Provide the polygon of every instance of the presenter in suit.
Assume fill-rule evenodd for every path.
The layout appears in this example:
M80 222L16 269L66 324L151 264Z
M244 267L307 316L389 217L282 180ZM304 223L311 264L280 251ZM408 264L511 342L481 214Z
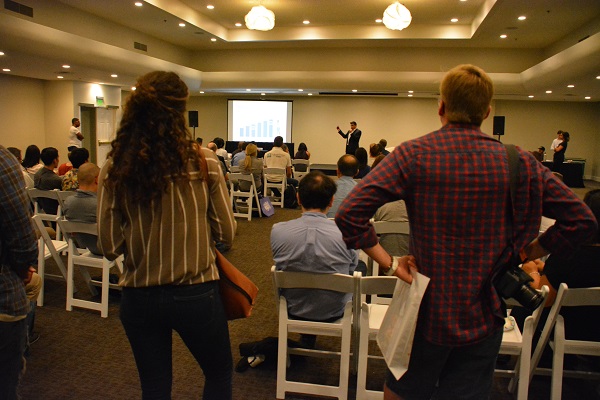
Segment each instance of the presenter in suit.
M346 134L341 131L339 126L337 126L337 131L346 141L346 154L354 155L359 146L359 141L362 133L361 130L357 129L357 125L355 121L350 121L350 129Z

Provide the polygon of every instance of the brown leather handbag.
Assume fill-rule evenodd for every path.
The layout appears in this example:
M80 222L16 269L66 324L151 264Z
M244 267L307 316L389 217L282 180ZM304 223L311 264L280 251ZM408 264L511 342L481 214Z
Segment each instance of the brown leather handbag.
M258 293L258 287L245 275L239 270L216 249L216 263L220 274L219 286L221 298L228 320L246 318L250 316Z

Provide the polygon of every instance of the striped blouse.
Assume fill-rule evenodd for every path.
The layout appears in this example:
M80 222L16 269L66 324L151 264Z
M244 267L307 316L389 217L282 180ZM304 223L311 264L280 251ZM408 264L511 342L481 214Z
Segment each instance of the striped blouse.
M114 193L103 184L112 161L108 159L101 171L98 192L98 211L99 247L108 260L113 260L121 254L125 254L124 272L120 281L120 286L133 287L145 287L170 284L179 285L196 284L218 279L218 272L215 263L215 241L231 244L235 234L236 226L224 178L219 168L219 161L213 152L203 149L209 172L209 183L202 180L199 172L193 166L190 178L171 182L170 186L160 199L147 204L133 204L126 199L123 203L117 200Z

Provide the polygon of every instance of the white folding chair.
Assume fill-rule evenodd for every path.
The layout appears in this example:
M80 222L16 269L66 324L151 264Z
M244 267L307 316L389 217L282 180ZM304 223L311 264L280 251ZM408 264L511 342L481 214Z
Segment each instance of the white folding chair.
M323 322L307 321L291 319L288 314L286 298L279 294L280 289L298 288L313 289L323 289L346 293L357 293L361 274L355 271L354 276L339 274L324 274L278 271L274 265L271 269L279 318L278 358L277 371L277 382L276 399L285 399L285 392L290 392L326 396L342 399L347 399L350 362L350 355L352 328L352 300L346 304L344 313L342 318L334 322ZM340 366L338 386L332 386L287 380L286 371L288 354L296 354L317 357L340 357ZM339 352L312 349L296 348L288 348L288 334L293 332L297 333L341 337L341 347Z
M360 279L359 296L355 296L355 313L359 315L355 324L355 338L359 337L359 342L357 346L355 344L355 351L358 355L357 360L358 362L356 400L378 400L383 399L383 391L367 390L366 385L367 379L368 359L379 359L383 360L383 356L369 355L369 340L375 340L381 324L389 306L378 301L386 298L375 296L378 294L393 294L398 278L390 276L365 276ZM367 295L371 295L371 302L367 303Z
M97 224L83 223L64 220L58 220L68 240L67 290L66 310L72 311L73 306L100 311L101 317L106 318L108 315L108 298L109 288L120 288L115 284L111 284L109 280L110 270L113 266L117 266L122 274L122 266L117 260L113 261L109 261L101 255L92 254L90 250L77 248L76 239L76 234L82 234L97 235ZM80 271L94 296L98 293L93 285L100 285L101 289L101 297L99 302L78 299L74 297L74 271L75 265L80 266ZM101 281L96 281L91 278L87 269L89 267L101 269L102 273Z
M44 302L45 282L45 278L63 279L67 280L67 270L60 256L60 252L66 250L68 246L67 241L52 240L49 235L44 224L44 221L56 222L58 218L54 215L48 214L37 214L32 217L34 225L40 236L38 240L38 261L37 272L41 278L41 289L37 301L37 305L41 307ZM45 271L45 261L51 258L54 260L62 275L50 274Z
M58 194L59 190L44 190L33 188L27 189L27 191L32 203L34 206L34 215L42 214L46 216L44 220L47 221L51 221L51 217L53 222L57 218L62 218L62 210L61 203L59 199ZM44 210L43 212L39 203L39 199L47 199L56 201L58 203L57 214L49 214ZM56 240L61 240L62 237L59 226L56 226L55 233L56 231Z
M531 365L531 371L538 373L537 366L548 341L553 351L553 361L551 374L552 378L551 389L551 400L561 399L562 393L562 382L563 374L570 377L600 379L600 374L596 373L579 371L563 371L564 354L572 354L594 356L600 356L600 338L596 341L570 340L565 338L565 322L560 312L563 307L592 306L600 306L600 287L588 288L579 288L569 289L566 283L561 283L554 303L550 311L534 353ZM551 332L554 331L554 340L550 340ZM597 321L590 321L590 323L597 323Z
M76 194L77 192L73 190L68 190L70 191L56 191L56 194L59 202L59 206L61 210L61 216L64 212L65 207L64 207L66 199Z
M286 170L282 168L265 168L263 172L264 177L263 192L264 196L268 196L271 197L271 203L274 205L279 205L282 209L284 206L284 195L285 189L287 185L287 179ZM281 175L281 182L269 182L266 175ZM280 191L281 194L279 200L271 193L272 189L276 189Z
M309 160L299 159L296 159L292 160L293 171L293 175L294 179L301 180L303 176L304 176L310 172L310 164Z
M231 166L230 168L230 172L233 173L237 173L241 172L241 168L238 164L238 166Z
M258 195L256 189L253 175L248 175L240 173L231 173L229 181L230 187L230 198L234 212L234 217L244 217L251 222L253 210L257 210L262 218L262 215ZM250 183L250 190L247 192L239 189L239 183L244 181ZM238 187L236 188L236 182Z
M517 356L517 359L514 370L506 370L496 369L495 374L499 376L510 376L511 380L509 384L509 392L514 393L515 387L518 387L517 395L517 399L527 400L529 387L530 379L530 372L533 336L538 326L548 293L548 286L543 286L540 292L543 300L538 308L529 316L525 319L523 327L523 332L521 332L513 319L509 318L512 323L512 329L504 330L499 354Z

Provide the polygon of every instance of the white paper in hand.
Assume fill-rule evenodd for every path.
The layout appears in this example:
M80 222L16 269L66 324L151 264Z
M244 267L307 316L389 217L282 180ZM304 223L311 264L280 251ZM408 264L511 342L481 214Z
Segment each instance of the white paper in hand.
M377 337L377 342L381 350L388 367L397 380L407 371L410 359L420 304L430 279L411 268L411 273L413 277L412 285L400 280L396 286L392 300L380 327Z

